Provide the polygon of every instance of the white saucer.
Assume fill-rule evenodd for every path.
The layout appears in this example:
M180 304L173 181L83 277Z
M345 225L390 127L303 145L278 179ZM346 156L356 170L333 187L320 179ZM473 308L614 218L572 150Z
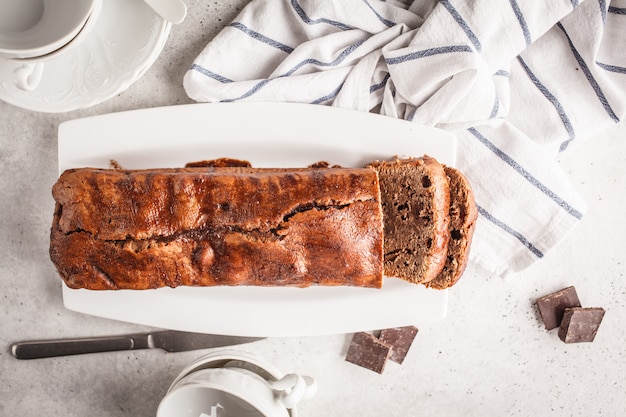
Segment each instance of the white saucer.
M66 112L99 104L126 89L144 74L147 69L152 65L163 49L172 25L160 17L144 1L112 0L104 0L98 20L92 30L80 45L60 56L46 62L43 76L39 85L35 90L27 92L18 89L13 83L13 71L22 64L15 61L0 58L0 99L19 107L36 111L54 113Z

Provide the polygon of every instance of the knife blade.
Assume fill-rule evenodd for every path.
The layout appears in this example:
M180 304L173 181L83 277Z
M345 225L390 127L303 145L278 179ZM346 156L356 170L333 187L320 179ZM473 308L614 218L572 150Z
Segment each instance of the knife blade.
M12 345L11 352L18 359L33 359L93 353L145 349L161 349L167 352L178 352L208 348L231 346L248 343L264 339L260 337L246 337L196 333L168 330L146 333L112 336L80 338L42 340L18 342Z

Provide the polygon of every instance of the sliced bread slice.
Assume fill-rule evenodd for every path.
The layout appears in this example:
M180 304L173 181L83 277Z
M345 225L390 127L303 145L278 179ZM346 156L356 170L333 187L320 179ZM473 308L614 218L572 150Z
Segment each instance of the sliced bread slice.
M428 283L440 274L446 261L447 247L450 234L449 227L450 191L447 177L442 164L432 157L424 156L419 158L397 159L390 161L377 161L369 165L378 172L384 223L384 272L386 276L401 278L414 283Z
M471 244L478 214L471 185L467 178L459 170L445 165L445 169L450 187L450 208L449 212L450 220L450 239L448 245L447 258L442 272L434 279L425 285L436 289L445 289L455 285L464 272L468 262Z

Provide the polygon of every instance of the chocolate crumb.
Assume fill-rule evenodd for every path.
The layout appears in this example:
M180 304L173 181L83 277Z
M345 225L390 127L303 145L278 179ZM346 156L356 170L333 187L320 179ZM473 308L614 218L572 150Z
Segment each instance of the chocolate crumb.
M319 161L309 165L309 168L329 168L331 164L325 161Z
M418 329L414 326L407 326L403 327L399 327L386 329L381 330L379 337L380 340L391 345L392 347L392 352L389 359L400 364L402 364L409 350L418 331Z
M308 166L308 168L320 169L327 168L342 168L342 166L335 164L331 165L329 162L325 161L318 161Z
M185 164L185 168L210 168L233 167L243 167L247 168L252 167L251 163L249 161L230 158L218 158L216 159L206 160L190 162Z
M116 160L112 159L110 159L109 164L110 168L113 169L118 170L122 170L123 168L121 164Z
M383 372L386 363L392 352L392 346L369 333L365 332L359 332L354 334L345 359L347 361L380 374Z
M581 307L581 305L574 286L568 287L538 299L536 303L545 326L546 330L551 330L558 327L561 323L566 308Z
M561 340L566 343L570 343L593 342L605 313L604 308L590 308L574 307L572 308L566 308L563 315L563 319L560 324L558 335Z

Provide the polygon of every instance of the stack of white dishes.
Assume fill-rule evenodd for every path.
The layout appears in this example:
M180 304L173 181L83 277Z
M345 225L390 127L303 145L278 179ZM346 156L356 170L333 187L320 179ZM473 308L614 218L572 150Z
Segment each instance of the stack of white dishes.
M162 18L148 5L142 1L110 0L0 0L0 95L0 99L19 107L31 110L51 113L64 112L99 104L124 90L143 75L154 62L162 50L171 28L171 23Z

